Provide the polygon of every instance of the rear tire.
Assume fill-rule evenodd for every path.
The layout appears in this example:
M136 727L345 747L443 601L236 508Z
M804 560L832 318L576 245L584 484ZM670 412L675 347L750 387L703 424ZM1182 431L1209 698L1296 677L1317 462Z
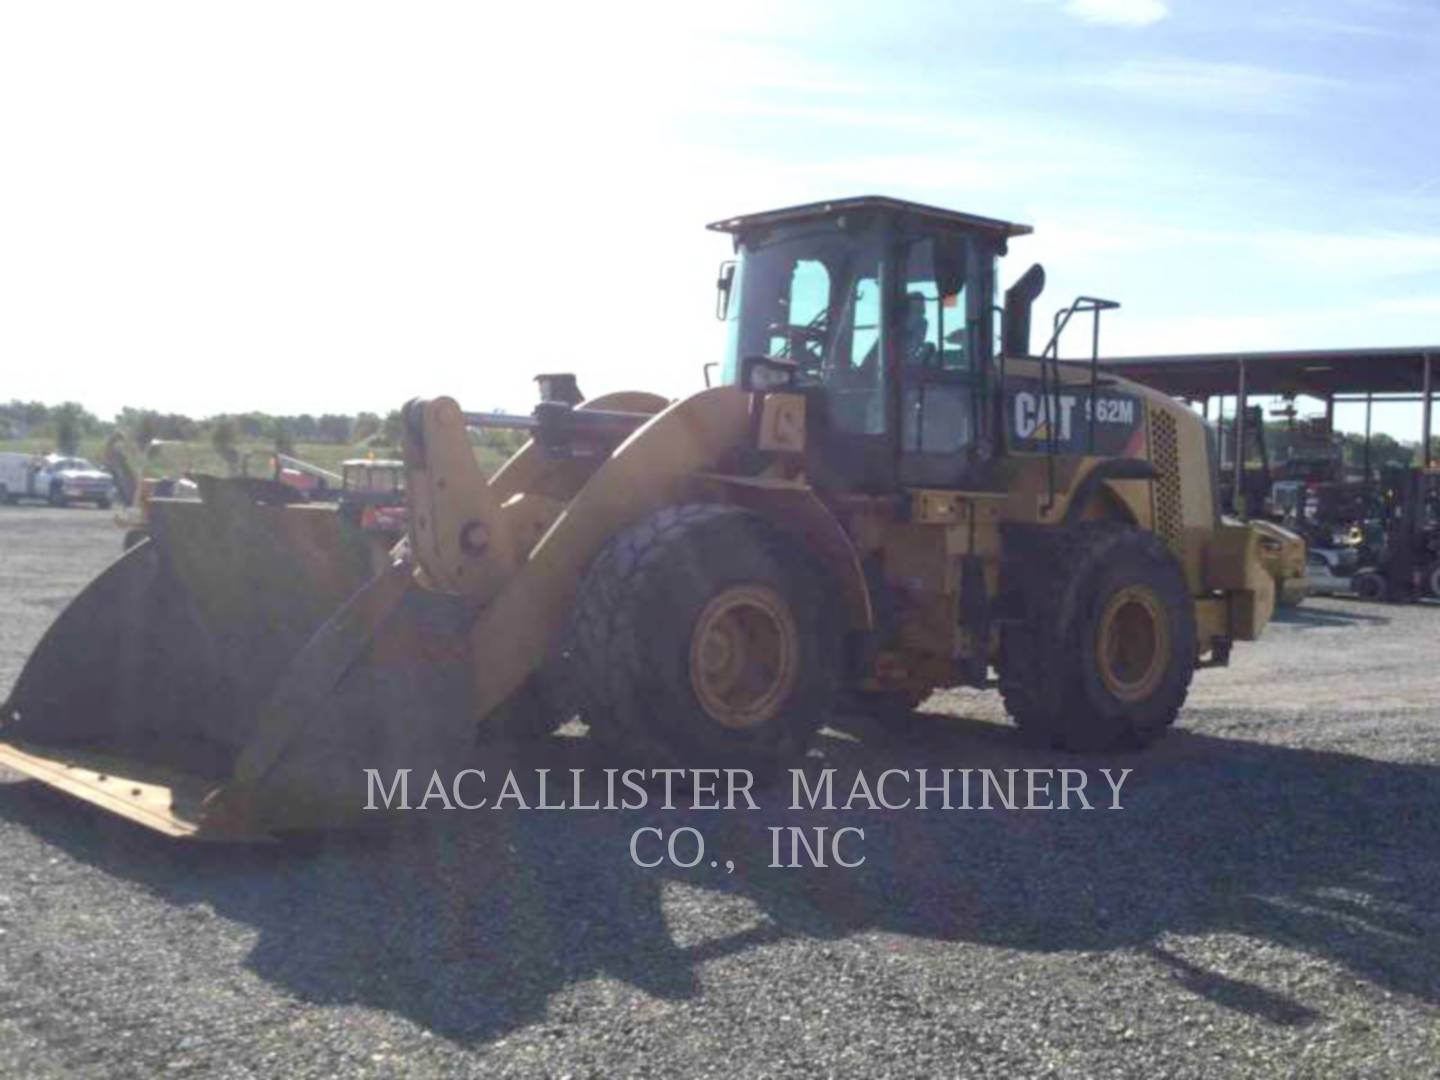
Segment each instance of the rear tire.
M1179 564L1154 534L1114 523L1096 521L1038 536L1035 546L1020 563L1024 620L1003 627L999 661L1000 691L1016 724L1029 736L1054 747L1078 751L1096 751L1145 746L1172 725L1188 693L1197 658L1194 602Z
M1432 598L1440 599L1440 561L1436 561L1428 570L1425 576L1425 581L1428 593Z
M822 573L805 554L758 515L726 505L684 505L662 511L617 536L595 560L583 581L575 608L570 667L582 715L596 738L618 745L646 766L743 768L768 774L803 754L815 730L828 717L838 680L842 626Z
M68 501L58 483L51 486L48 497L48 501L51 506L57 508L63 508L68 505Z

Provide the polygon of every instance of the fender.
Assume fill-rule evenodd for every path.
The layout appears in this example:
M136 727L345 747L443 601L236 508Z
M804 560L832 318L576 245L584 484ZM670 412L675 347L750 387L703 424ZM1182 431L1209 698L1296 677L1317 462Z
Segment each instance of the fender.
M731 450L746 443L749 431L751 395L732 386L710 388L667 406L638 428L592 475L489 604L479 612L470 630L469 647L474 678L476 716L484 718L501 705L552 652L565 630L580 579L608 540L621 530L683 497L696 475L716 469Z
M1101 461L1089 470L1071 494L1062 520L1065 525L1073 524L1081 520L1084 511L1094 497L1102 492L1107 481L1116 480L1156 480L1160 474L1151 462L1136 458L1109 458ZM1126 501L1117 495L1117 500L1124 506Z
M696 488L707 500L730 502L759 513L815 553L840 590L846 613L848 630L865 631L873 629L873 610L859 555L840 522L807 484L790 481L711 474L700 478Z

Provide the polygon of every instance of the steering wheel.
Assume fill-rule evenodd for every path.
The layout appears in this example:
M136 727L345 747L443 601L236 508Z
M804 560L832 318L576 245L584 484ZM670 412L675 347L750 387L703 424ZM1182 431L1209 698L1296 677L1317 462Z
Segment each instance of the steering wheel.
M768 329L770 336L784 339L783 354L789 357L802 371L817 372L824 362L823 350L828 336L828 311L823 310L804 326L778 323L772 324Z
M949 332L945 335L945 344L959 346L954 352L958 361L958 367L968 368L970 364L970 358L968 354L967 328L963 326L953 331Z
M803 344L823 344L828 332L825 315L823 313L810 323L803 326L780 323L773 323L767 328L771 337L781 337L786 339L787 343L796 342Z

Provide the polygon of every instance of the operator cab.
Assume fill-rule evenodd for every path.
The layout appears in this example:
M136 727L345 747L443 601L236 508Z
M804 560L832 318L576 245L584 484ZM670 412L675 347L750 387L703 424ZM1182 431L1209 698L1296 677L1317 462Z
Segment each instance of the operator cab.
M708 226L733 235L738 260L721 273L721 313L729 327L721 382L750 389L796 388L806 396L811 435L808 468L818 484L837 489L885 491L904 485L963 487L977 482L977 472L993 453L998 403L994 376L1000 336L995 317L996 264L1010 237L1029 234L1030 227L870 195L737 217Z

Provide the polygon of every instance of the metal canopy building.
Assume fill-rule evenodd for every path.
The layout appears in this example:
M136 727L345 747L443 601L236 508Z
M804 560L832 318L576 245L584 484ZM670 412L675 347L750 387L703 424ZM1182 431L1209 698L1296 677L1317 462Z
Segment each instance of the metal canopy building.
M1210 398L1236 397L1236 445L1243 445L1247 397L1310 395L1326 402L1328 418L1333 421L1333 404L1337 402L1419 402L1422 407L1422 452L1424 466L1431 467L1432 410L1436 369L1440 367L1440 344L1431 346L1123 357L1102 359L1101 366L1114 373L1190 401L1207 403Z

